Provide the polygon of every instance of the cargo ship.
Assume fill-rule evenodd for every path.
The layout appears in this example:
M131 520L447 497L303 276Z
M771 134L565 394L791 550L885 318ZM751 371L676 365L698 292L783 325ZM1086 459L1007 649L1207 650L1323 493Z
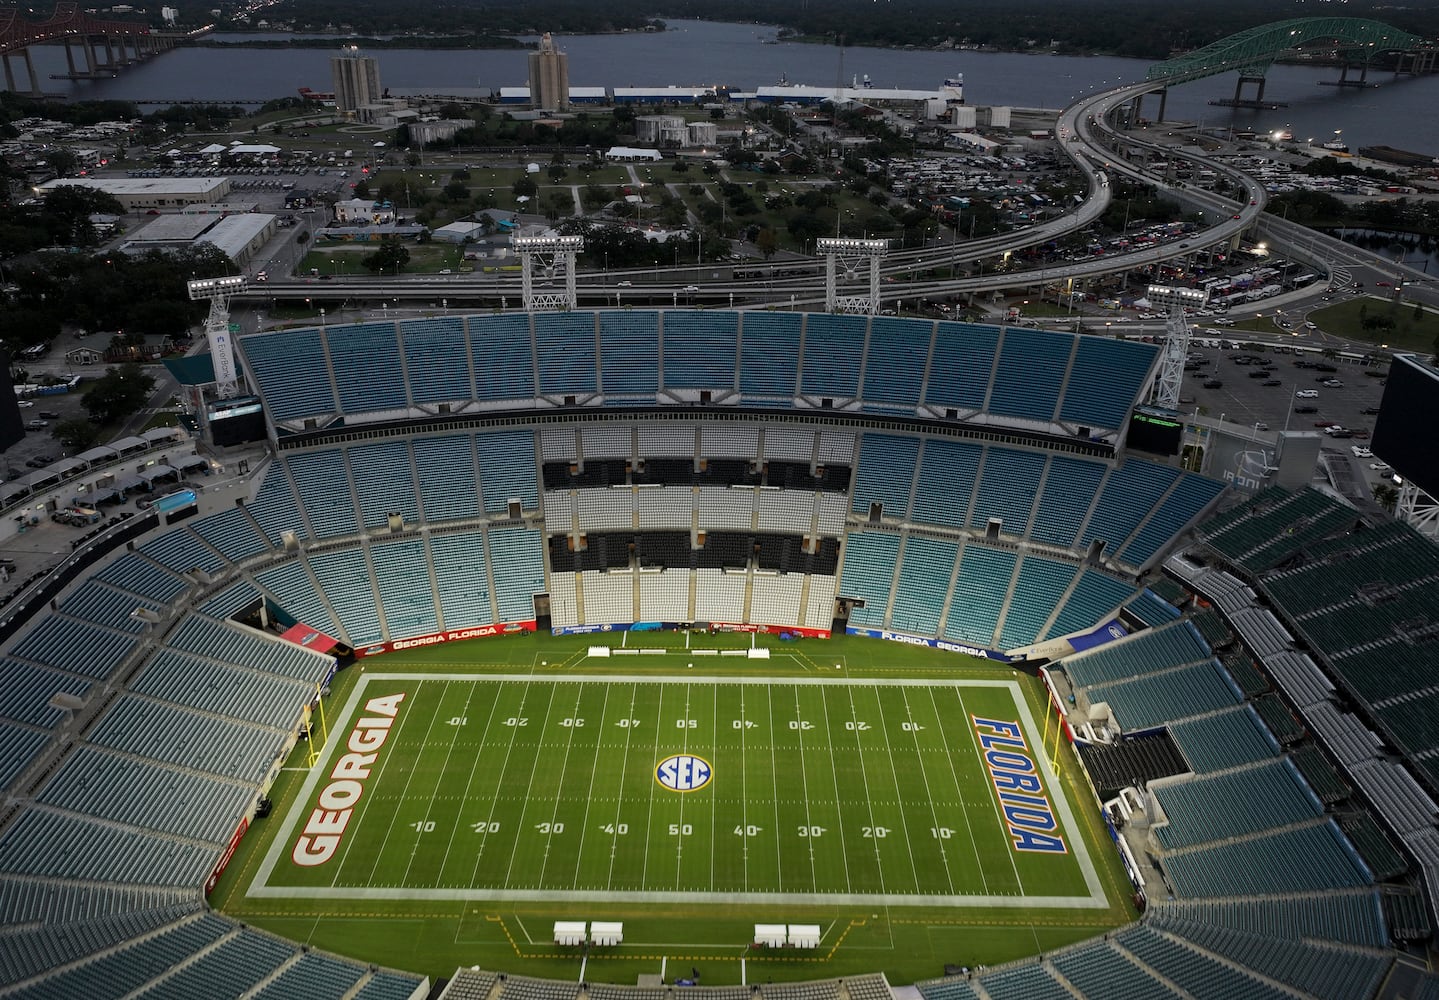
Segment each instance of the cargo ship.
M325 105L333 105L336 99L334 92L319 92L305 86L298 87L298 93L301 99L308 101Z

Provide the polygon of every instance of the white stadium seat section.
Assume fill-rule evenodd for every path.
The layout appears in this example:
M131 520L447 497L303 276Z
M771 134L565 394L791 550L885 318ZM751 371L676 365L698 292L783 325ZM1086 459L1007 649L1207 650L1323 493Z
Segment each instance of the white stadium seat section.
M576 430L572 427L544 427L540 433L540 452L542 461L574 461L578 456Z
M618 458L627 459L633 457L633 442L631 426L622 424L608 424L599 426L584 426L581 431L583 455L586 459L595 458Z
M634 489L629 487L587 488L574 491L579 515L580 531L626 530L634 528Z
M761 490L758 495L758 528L762 531L783 533L799 531L807 534L814 518L816 495L812 493L783 490Z
M693 424L662 423L641 423L637 425L639 455L648 458L668 457L689 458L695 456L697 434Z
M544 492L543 501L546 534L570 533L575 529L575 517L576 501L571 491L551 491Z
M700 569L695 571L696 577L695 620L737 623L746 621L744 605L747 574L739 572L727 572L717 569Z
M832 464L849 465L853 462L855 447L855 434L830 431L821 431L819 440L818 459L820 464Z
M553 626L570 626L579 624L575 573L552 573L550 583L550 597L551 619Z
M659 573L640 573L640 592L641 598L640 621L663 621L674 622L690 620L689 609L689 596L690 574L688 570L669 570Z
M584 608L584 624L632 623L638 619L635 610L633 574L627 573L608 573L593 571L587 571L581 574Z
M689 487L670 487L636 489L635 496L639 524L646 529L672 529L689 530L693 522L694 491Z
M833 623L835 607L834 602L837 595L837 580L834 576L814 575L810 579L810 585L803 623L807 628L830 628Z
M726 423L704 424L700 430L700 454L707 458L732 458L755 459L759 453L759 433L760 429L758 425L743 425Z
M772 460L787 460L807 463L813 460L815 449L815 431L783 426L766 426L764 433L764 458Z
M753 528L757 491L752 489L709 487L699 487L698 499L699 507L699 530L716 530L729 529L749 531Z
M753 573L750 621L761 624L792 624L799 621L801 593L804 581L803 575L796 573L775 575L763 573Z

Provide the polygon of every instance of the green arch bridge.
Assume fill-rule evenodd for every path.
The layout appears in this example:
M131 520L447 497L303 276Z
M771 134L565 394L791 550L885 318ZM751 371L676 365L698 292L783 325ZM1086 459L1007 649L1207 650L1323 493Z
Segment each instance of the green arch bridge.
M1370 19L1339 17L1312 17L1286 20L1247 29L1199 49L1149 67L1145 78L1161 91L1160 120L1163 116L1163 88L1233 71L1240 73L1233 100L1210 102L1230 106L1270 108L1280 106L1263 102L1265 72L1278 58L1304 51L1320 51L1338 61L1343 71L1335 86L1367 86L1367 70L1379 55L1397 55L1397 72L1421 73L1434 72L1439 51L1433 43L1388 24ZM1242 91L1245 83L1257 83L1256 97L1245 100ZM1351 80L1347 74L1351 66L1359 68L1360 78Z

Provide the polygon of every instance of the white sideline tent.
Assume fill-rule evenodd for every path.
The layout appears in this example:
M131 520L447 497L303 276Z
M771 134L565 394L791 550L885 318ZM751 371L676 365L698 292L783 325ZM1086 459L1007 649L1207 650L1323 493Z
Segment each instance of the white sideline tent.
M554 940L557 945L573 947L583 946L586 942L586 923L582 921L556 921L553 926L554 934Z
M814 949L818 947L822 930L819 925L788 925L788 942L793 948L808 949Z
M756 924L754 928L754 943L759 946L775 948L784 946L787 942L788 927L783 924Z
M609 922L595 921L590 923L590 939L592 944L596 946L614 946L623 942L623 922Z

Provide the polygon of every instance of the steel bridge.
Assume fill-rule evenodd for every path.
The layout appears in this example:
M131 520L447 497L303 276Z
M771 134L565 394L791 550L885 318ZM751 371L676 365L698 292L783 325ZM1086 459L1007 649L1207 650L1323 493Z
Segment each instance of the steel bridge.
M3 61L6 88L13 92L44 96L30 56L30 46L57 42L64 46L69 73L58 75L71 80L112 76L123 67L146 59L173 46L174 37L153 32L142 23L99 19L88 14L73 0L61 0L46 20L34 21L23 19L16 8L0 9L0 57ZM22 62L28 84L28 91L16 85L13 59ZM83 59L82 65L77 66L75 55L77 49Z
M1424 73L1434 71L1439 49L1425 39L1372 19L1339 17L1313 17L1285 20L1251 28L1149 68L1145 79L1154 84L1161 97L1159 120L1163 119L1166 87L1234 71L1240 74L1233 99L1210 102L1227 106L1269 108L1281 106L1264 102L1265 73L1277 59L1302 52L1321 53L1343 68L1337 86L1367 86L1367 71L1378 55L1395 55L1398 59L1396 72ZM1257 84L1256 96L1244 98L1243 89L1246 84ZM1353 81L1347 76L1351 66L1360 69L1360 77Z

